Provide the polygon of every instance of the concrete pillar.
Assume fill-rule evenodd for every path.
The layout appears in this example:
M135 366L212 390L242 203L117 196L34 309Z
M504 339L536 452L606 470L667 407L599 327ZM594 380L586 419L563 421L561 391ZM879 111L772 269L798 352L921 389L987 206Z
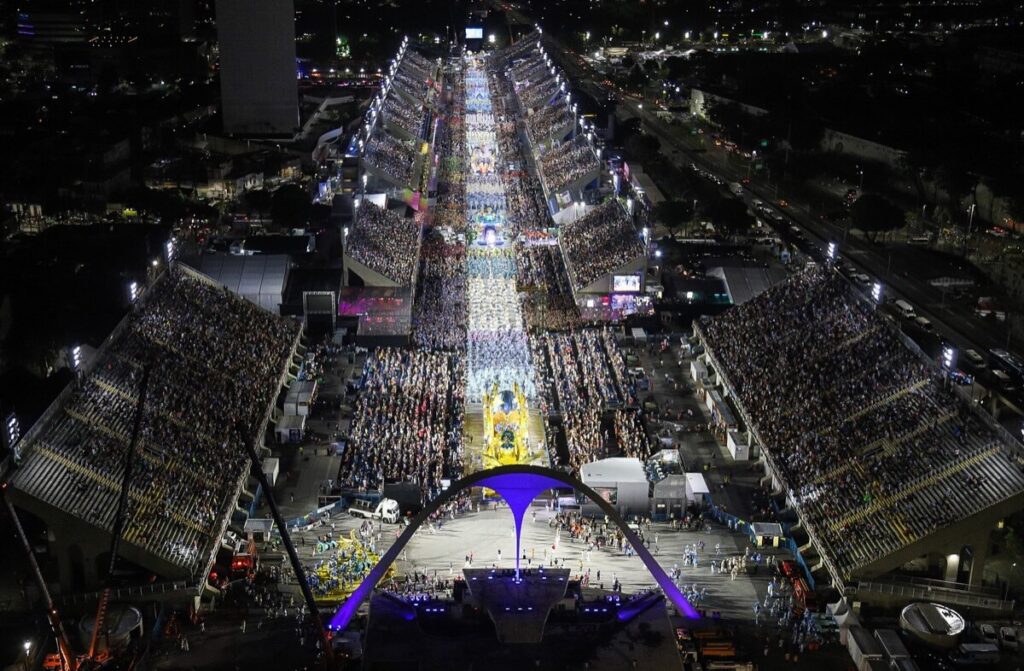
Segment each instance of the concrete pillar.
M979 533L972 539L971 546L973 554L972 555L971 568L969 578L969 585L972 589L981 588L984 574L984 569L989 551L990 539L990 531L986 529L983 533Z
M943 579L948 582L956 582L961 558L959 553L951 553L946 556L946 561Z

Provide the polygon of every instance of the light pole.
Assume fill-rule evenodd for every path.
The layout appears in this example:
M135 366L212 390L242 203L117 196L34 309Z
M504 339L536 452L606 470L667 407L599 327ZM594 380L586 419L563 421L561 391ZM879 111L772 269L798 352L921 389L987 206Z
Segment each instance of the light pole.
M26 671L27 671L31 668L30 661L30 656L32 645L32 641L28 640L23 642L23 648L25 653L25 657L24 662Z
M969 209L969 220L967 230L967 234L968 240L972 232L973 220L976 208L976 204L972 203Z

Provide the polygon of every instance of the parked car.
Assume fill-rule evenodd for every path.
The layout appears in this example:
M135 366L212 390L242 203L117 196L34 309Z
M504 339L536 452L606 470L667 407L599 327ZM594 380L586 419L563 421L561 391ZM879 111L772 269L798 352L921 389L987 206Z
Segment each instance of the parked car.
M992 373L998 387L1005 392L1011 392L1015 391L1012 379L1005 371L993 368Z
M987 367L986 361L980 353L973 349L966 349L963 353L966 360L976 369L983 369Z
M992 624L984 623L978 625L978 632L982 641L986 643L998 643L998 637L996 629Z
M999 644L1003 649L1016 651L1018 648L1018 641L1016 629L1014 627L1004 626L999 628Z

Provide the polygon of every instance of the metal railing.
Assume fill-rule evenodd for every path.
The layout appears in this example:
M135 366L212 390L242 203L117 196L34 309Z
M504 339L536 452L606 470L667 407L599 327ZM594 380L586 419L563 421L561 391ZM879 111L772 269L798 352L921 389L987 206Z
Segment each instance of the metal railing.
M192 591L197 591L197 586L189 581L180 580L176 581L118 588L111 590L110 597L114 599L123 599L140 598L153 595L181 593ZM80 605L98 601L104 592L100 591L56 596L54 600L63 605Z
M847 587L843 593L847 596L865 596L865 593L894 596L905 600L940 601L944 603L1008 612L1014 609L1015 601L1002 599L975 592L910 584L862 581L857 584Z

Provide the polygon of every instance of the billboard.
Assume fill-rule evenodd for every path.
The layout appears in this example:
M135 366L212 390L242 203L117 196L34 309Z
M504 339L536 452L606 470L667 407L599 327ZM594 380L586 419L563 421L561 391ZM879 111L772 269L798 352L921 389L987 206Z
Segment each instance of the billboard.
M617 293L640 292L640 276L635 274L628 275L613 275L613 292Z
M483 39L483 27L467 27L465 31L465 36L467 40L476 39Z

